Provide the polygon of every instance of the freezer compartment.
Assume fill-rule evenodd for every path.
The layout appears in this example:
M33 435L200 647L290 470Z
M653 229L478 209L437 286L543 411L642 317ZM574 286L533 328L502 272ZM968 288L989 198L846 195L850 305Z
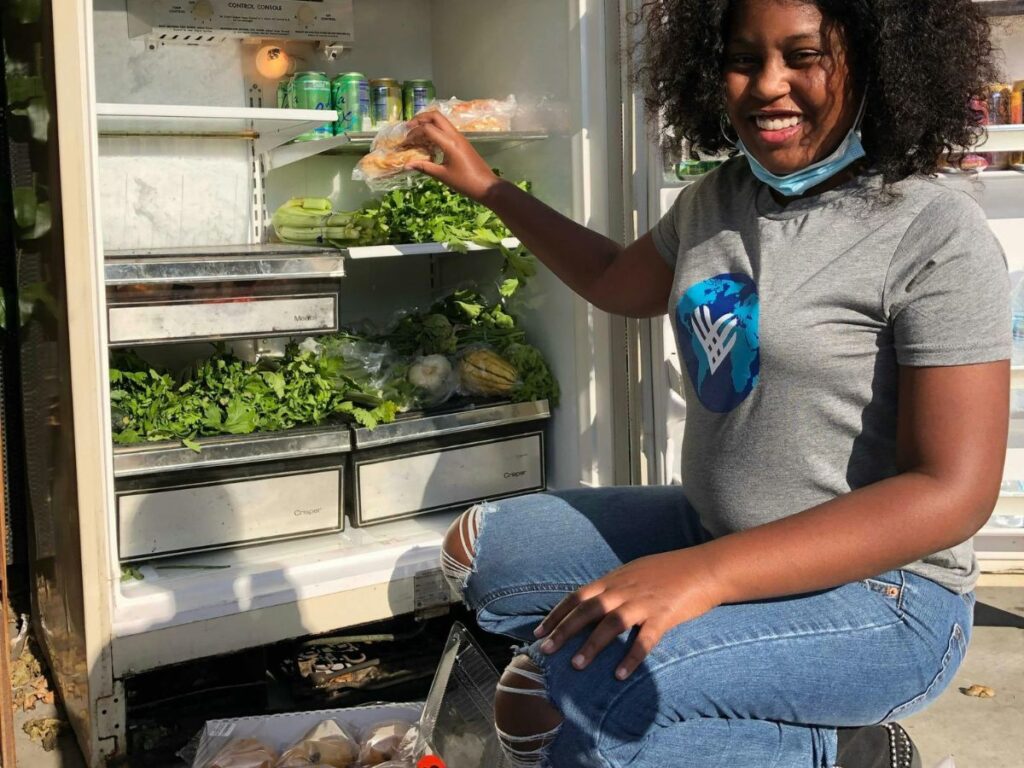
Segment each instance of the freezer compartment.
M354 450L351 457L352 486L349 498L351 523L356 527L369 526L431 512L463 508L479 501L499 499L544 490L546 486L545 441L542 425L536 421L431 439L421 439L386 447Z
M281 336L333 332L338 329L339 295L337 283L317 281L297 281L281 283L237 282L219 286L181 284L162 286L143 284L118 286L108 289L108 324L110 345L114 347L192 341Z
M122 480L117 483L117 516L119 557L124 562L160 558L213 549L302 537L343 530L344 463L338 456L318 459L268 463L232 468L218 468L195 473L158 475Z

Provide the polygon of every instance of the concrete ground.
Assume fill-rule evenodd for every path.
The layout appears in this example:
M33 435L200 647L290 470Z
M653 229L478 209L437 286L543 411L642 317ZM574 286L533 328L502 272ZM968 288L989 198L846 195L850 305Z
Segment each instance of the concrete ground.
M953 683L929 709L903 722L923 754L925 768L935 768L947 755L954 758L956 768L1022 768L1024 764L1024 588L981 587L977 592L976 626L966 658ZM995 697L990 699L967 697L959 690L978 684L995 688Z
M956 768L1024 768L1024 588L984 587L979 589L975 631L966 659L953 683L938 701L926 711L909 719L904 724L924 755L924 768L937 768L948 755L953 757ZM22 732L22 725L29 719L58 716L55 707L37 703L35 712L16 712L18 766L22 768L84 768L82 757L70 734L62 734L56 750L47 753ZM976 684L990 686L996 690L991 700L964 696L959 690Z

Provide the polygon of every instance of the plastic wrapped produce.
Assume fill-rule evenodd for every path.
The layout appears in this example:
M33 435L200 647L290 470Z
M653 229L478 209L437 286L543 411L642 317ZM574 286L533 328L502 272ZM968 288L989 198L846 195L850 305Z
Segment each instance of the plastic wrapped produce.
M426 109L436 109L449 119L457 130L464 132L506 132L512 130L512 122L518 110L518 105L515 96L509 96L506 100L480 99L465 101L455 98L431 103Z
M254 738L242 738L229 742L204 768L273 768L277 757L274 751L264 743Z
M385 125L379 130L372 143L370 152L357 163L352 175L353 180L364 181L371 190L377 192L410 187L418 172L407 169L408 163L418 160L435 160L437 150L429 145L408 143L409 129L408 122Z
M442 355L429 355L414 359L408 370L408 380L416 389L418 404L423 407L434 407L447 401L456 392L458 381L454 368L448 358Z
M310 768L316 766L335 768L351 768L356 765L359 749L357 742L334 720L325 720L306 733L302 740L284 752L274 768Z
M399 749L407 732L414 726L411 722L398 720L390 720L379 723L368 730L359 757L360 763L364 766L379 766L400 757Z

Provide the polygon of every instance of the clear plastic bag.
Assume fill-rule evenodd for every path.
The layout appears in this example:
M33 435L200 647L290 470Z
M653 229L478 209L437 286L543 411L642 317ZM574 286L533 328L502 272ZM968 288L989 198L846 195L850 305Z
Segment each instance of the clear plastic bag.
M369 153L360 160L353 171L352 180L365 182L373 192L379 192L411 187L414 179L420 173L406 168L408 163L417 160L436 161L438 153L436 148L428 145L408 143L409 129L408 123L402 122L383 126L375 136Z
M435 407L449 400L458 390L459 380L455 368L450 359L443 355L428 355L413 359L407 373L409 383L415 388L415 406L425 408Z
M302 740L285 751L275 765L275 768L311 768L316 765L325 768L355 768L360 746L335 720L325 720L306 733Z
M518 104L515 96L511 95L506 100L482 99L466 101L455 98L433 102L426 108L439 110L460 132L507 132L512 130L512 123L518 111Z
M277 758L276 753L268 746L255 738L240 738L226 744L204 768L273 768Z
M359 755L360 764L367 767L381 765L402 757L399 750L406 735L415 725L411 722L399 720L389 720L377 724L368 730Z

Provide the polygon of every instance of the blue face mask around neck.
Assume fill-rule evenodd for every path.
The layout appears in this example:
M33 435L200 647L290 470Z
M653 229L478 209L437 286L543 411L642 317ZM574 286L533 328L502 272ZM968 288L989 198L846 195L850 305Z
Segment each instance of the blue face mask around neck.
M834 152L822 160L796 172L783 176L779 176L770 172L750 153L739 139L736 143L737 148L744 154L755 177L785 197L798 197L836 175L867 155L861 142L860 129L866 103L865 97L854 126Z

